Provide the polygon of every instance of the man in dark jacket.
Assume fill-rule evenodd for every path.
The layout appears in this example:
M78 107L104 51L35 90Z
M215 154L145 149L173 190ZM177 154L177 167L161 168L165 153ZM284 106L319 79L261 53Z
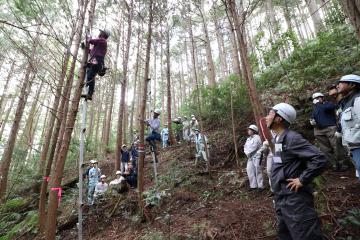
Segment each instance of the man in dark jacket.
M337 131L337 127L336 110L337 106L331 102L325 101L323 93L314 93L312 97L314 106L310 122L314 127L314 135L321 150L326 156L331 165L333 170L338 170L340 166L338 158L337 160L337 152L336 139L335 132Z
M88 91L87 95L82 95L88 100L92 100L92 96L95 90L95 77L98 72L104 67L104 60L107 50L107 39L110 35L110 32L108 30L104 29L105 30L100 30L100 34L99 34L98 38L92 39L87 39L88 44L93 45L93 46L90 52L90 58L89 63L87 68L86 79L86 86L88 87Z
M296 111L292 106L286 103L280 103L273 107L266 118L267 125L276 135L274 142L275 146L271 176L271 183L275 196L275 208L278 219L278 235L280 240L319 240L323 239L319 220L314 205L312 183L313 179L321 174L326 164L326 160L325 155L307 141L299 134L287 128L296 120Z

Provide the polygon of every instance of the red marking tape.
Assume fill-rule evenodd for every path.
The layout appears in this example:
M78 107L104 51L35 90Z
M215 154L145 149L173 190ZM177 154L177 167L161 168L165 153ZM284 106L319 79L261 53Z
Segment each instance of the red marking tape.
M60 187L56 188L51 188L52 191L58 191L57 195L58 197L58 204L60 204L62 193L62 188Z

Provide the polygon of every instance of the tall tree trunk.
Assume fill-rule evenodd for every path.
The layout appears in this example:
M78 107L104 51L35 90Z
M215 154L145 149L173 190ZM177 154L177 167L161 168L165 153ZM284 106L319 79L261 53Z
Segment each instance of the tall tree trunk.
M43 87L44 82L41 82L41 83L36 91L34 98L29 111L27 115L27 119L25 124L24 129L20 137L19 138L18 143L23 152L25 158L25 160L28 153L29 148L31 148L32 142L32 133L34 129L36 121L36 118L37 114L36 114L38 106L38 103L41 91Z
M230 35L231 52L232 64L232 69L233 73L240 77L241 75L241 70L239 57L238 50L237 42L236 41L235 28L233 25L232 21L229 19Z
M14 71L15 61L13 60L11 64L11 66L7 76L6 79L5 85L3 90L2 95L0 99L0 119L2 119L3 109L4 106L5 108L7 101L7 93L10 81L12 77Z
M29 56L28 62L25 73L25 76L22 83L18 104L16 109L15 118L11 128L9 137L7 142L1 159L0 172L0 203L3 203L5 200L5 196L7 188L8 174L9 168L12 160L12 156L15 145L17 135L19 130L21 118L22 118L26 103L32 86L32 82L30 77L31 73L35 71L33 64L35 61L35 55L39 39L39 32L35 38L32 44L31 54ZM38 26L38 31L40 28Z
M117 65L118 65L119 52L120 48L120 47L121 25L122 24L119 25L120 29L118 30L119 38L117 39L116 46L116 50L114 62L114 68L112 69L115 69L114 73L112 77L112 82L111 95L110 106L107 113L107 121L105 129L104 138L104 143L106 150L106 152L109 148L110 135L111 127L112 117L114 102L116 86L116 82L118 78L119 73Z
M175 142L175 140L172 128L172 119L171 104L172 100L171 95L171 81L170 62L170 26L167 26L166 35L166 61L167 69L166 67L167 91L167 121L169 133L169 139L170 145L173 145Z
M38 175L44 179L41 184L39 202L39 231L41 235L45 234L46 216L46 209L48 178L50 175L59 135L60 134L61 122L65 121L67 109L64 109L67 104L70 95L72 82L73 82L75 66L79 49L86 11L86 5L81 14L78 8L78 15L80 13L78 26L75 26L69 39L63 63L61 75L55 91L55 98L53 104L44 142L51 144L45 144L40 155ZM63 88L64 81L66 77L66 71L70 58L73 39L76 39L74 47L73 60L71 64L65 87Z
M358 0L339 0L340 3L343 9L345 14L346 14L354 28L357 34L358 39L360 40L360 1Z
M126 41L125 54L123 60L123 79L121 87L120 110L119 108L118 116L117 137L115 155L115 171L119 170L120 168L120 150L123 143L122 141L123 139L123 134L125 134L123 131L124 127L123 126L124 121L125 101L125 97L127 85L128 71L128 66L130 47L131 38L132 30L133 5L133 1L131 0L130 6L127 6L128 13L127 24L128 24Z
M0 139L1 141L5 128L5 127L8 121L9 117L14 105L16 97L15 99L14 95L11 100L10 106L9 107L5 112L5 117L2 119L0 131Z
M219 55L220 67L221 71L221 75L222 79L224 79L226 78L228 66L227 67L226 54L224 44L223 35L220 29L219 21L216 15L213 20L214 21L216 37L218 46Z
M204 33L205 41L206 57L207 61L208 81L209 86L212 87L216 86L216 79L215 72L215 68L212 55L211 44L209 36L207 27L207 23L205 17L203 13L203 9L200 9L203 7L198 7L202 21L202 25Z
M156 92L157 85L156 87L157 81L157 75L156 71L157 71L156 65L157 59L157 45L155 40L153 45L154 47L154 61L153 61L154 63L153 78L153 109L156 109L157 107L156 103L157 101L157 90Z
M314 25L315 33L317 34L322 31L323 31L325 27L321 18L318 6L317 5L315 0L305 0L307 7Z
M89 45L86 44L79 71L79 78L76 86L74 95L72 101L71 110L69 114L62 143L61 149L59 153L55 168L54 175L50 180L50 185L52 189L57 189L61 189L61 185L63 173L65 162L69 148L71 137L75 123L81 96L81 92L84 85L84 81L86 73L86 65L88 58L89 49ZM52 240L55 239L56 232L56 228L58 203L57 190L51 190L49 193L49 202L47 218L46 233L46 239ZM87 27L86 31L89 32L90 25L91 27L95 9L96 0L91 0ZM84 9L86 9L89 0L84 0Z
M242 74L245 80L248 90L251 103L253 109L254 117L258 126L259 126L260 119L264 114L264 110L259 100L254 81L250 62L247 50L246 41L245 43L246 36L243 35L245 34L244 27L244 21L243 14L241 20L237 11L235 0L227 0L230 13L234 22L236 29L238 43L242 65L243 74Z
M143 219L144 215L144 204L143 200L144 182L144 169L145 149L144 142L145 128L144 123L147 99L149 76L149 69L150 59L152 30L153 16L153 0L149 0L149 19L148 24L147 41L146 48L145 65L143 85L143 92L141 105L140 116L140 136L139 153L138 176L139 203L140 215Z
M139 30L138 33L137 49L135 66L134 81L134 97L131 104L130 128L130 132L131 140L134 141L133 137L134 135L134 124L135 106L135 102L137 90L137 86L139 71L139 65L141 45L142 44L141 37L141 30Z

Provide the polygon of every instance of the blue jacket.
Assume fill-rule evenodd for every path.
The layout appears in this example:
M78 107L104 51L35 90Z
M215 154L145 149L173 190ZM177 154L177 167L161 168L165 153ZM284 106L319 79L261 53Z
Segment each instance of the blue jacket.
M319 103L316 104L312 113L312 118L315 119L316 123L316 127L321 129L332 126L336 126L337 123L336 118L336 112L335 114L336 108L337 108L335 104L330 102L324 102L323 104Z

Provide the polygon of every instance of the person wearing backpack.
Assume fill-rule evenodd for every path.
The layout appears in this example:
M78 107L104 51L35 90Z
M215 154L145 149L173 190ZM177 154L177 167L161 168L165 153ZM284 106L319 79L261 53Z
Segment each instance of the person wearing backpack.
M338 82L337 89L338 89L338 93L343 95L343 97L339 104L341 111L340 116L340 120L342 137L342 141L343 145L349 149L360 181L360 175L359 177L360 169L360 76L352 74L343 76Z
M316 212L314 204L312 183L314 178L318 176L324 171L327 161L326 157L318 148L311 144L296 132L289 129L290 125L294 123L296 118L296 110L290 105L286 103L279 103L270 110L266 118L266 125L275 133L273 161L271 173L271 186L274 193L274 197L275 209L278 220L278 240L323 240L323 235L320 226L320 222Z

